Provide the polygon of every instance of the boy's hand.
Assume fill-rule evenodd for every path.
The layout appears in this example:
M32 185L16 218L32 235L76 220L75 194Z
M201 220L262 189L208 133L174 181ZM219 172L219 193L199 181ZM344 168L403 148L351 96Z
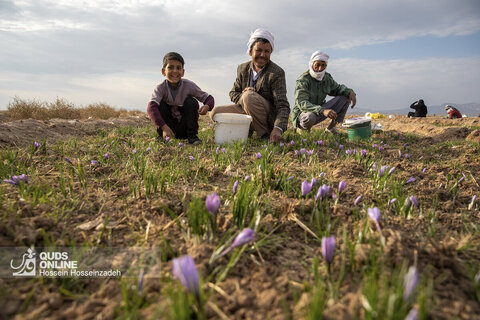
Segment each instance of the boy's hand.
M165 124L166 125L162 126L163 136L164 141L168 135L169 138L173 138L174 137L174 133L173 132L169 126Z
M206 115L209 110L210 107L207 105L203 105L203 106L199 108L199 114L202 115Z

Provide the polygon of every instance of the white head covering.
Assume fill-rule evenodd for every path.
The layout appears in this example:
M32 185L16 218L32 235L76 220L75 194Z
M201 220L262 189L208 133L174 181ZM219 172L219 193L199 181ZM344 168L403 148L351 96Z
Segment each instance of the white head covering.
M268 31L264 29L260 28L257 28L252 34L251 32L250 38L247 44L247 53L251 52L250 51L250 48L255 41L256 40L260 38L263 38L269 41L273 52L274 46L274 36Z
M316 61L324 61L328 66L328 62L329 56L325 53L319 50L315 52L314 52L311 57L309 63L309 72L312 77L320 81L322 80L325 74L326 70L326 68L322 71L321 72L317 72L313 70L313 63Z

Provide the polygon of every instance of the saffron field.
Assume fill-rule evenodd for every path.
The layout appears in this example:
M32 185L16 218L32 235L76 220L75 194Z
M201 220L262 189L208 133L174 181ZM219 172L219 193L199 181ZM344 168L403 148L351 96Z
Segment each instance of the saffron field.
M319 128L300 134L287 130L280 145L250 138L246 144L214 145L214 125L202 117L200 125L201 145L192 146L183 140L156 141L156 132L150 123L98 130L94 135L51 141L40 136L16 145L3 144L0 153L0 247L69 248L69 260L81 260L86 251L101 251L101 255L88 263L122 269L122 276L104 277L5 277L0 280L0 316L5 319L388 319L480 319L480 311L480 144L478 140L441 134L438 130L478 131L478 123L458 121L440 124L429 118L424 120L421 131L429 136L406 132L394 119L369 140L349 141L345 132L337 136L326 134Z

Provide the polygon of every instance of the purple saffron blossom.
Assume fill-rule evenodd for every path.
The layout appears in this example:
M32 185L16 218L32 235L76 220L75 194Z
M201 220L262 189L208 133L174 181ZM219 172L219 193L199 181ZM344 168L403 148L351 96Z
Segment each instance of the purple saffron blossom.
M106 144L103 144L102 148L103 150L106 146Z
M145 273L143 267L140 272L138 280L137 289L138 293L141 293L143 289L144 279Z
M301 155L300 154L298 150L294 150L295 155L297 156Z
M168 136L166 136L165 139L166 142L168 142L172 139Z
M245 177L245 181L249 181L250 179L250 175L248 175Z
M325 175L325 172L321 172L319 176L320 179L323 179Z
M332 236L328 237L323 237L321 247L322 245L322 254L328 265L329 264L330 265L333 261L334 254L335 250L335 236Z
M104 158L105 160L109 159L109 153L107 153L109 152L105 153Z
M394 167L393 167L389 170L388 175L389 177L396 169L395 165Z
M262 157L261 153L257 152L255 155L257 159L261 159Z
M406 182L407 184L412 183L416 181L416 180L413 176L409 178Z
M133 154L137 154L135 153L137 152L135 148L132 152Z
M304 155L306 151L306 149L305 148L301 148L299 151L301 155Z
M409 197L410 202L418 209L420 209L420 206L418 201L413 195Z
M71 165L73 165L72 161L67 157L66 158L66 155L64 159Z
M315 201L317 201L319 197L322 200L327 196L330 190L330 186L324 184L318 189L317 194L315 198Z
M346 150L345 151L346 156L347 155L351 155L352 154L352 150L348 149Z
M423 168L422 172L425 173L426 173L427 169L426 167L424 168Z
M41 144L39 142L35 141L34 144L35 150L37 150L40 146Z
M404 285L403 300L405 301L409 301L413 296L416 288L419 282L419 275L417 270L415 266L411 266L408 271L404 278Z
M372 171L376 171L377 169L377 164L375 161L372 165Z
M368 215L374 222L378 230L381 231L380 223L381 213L380 209L376 207L372 208L368 208L367 213L368 211Z
M226 152L226 149L225 148L221 148L221 152L224 153Z
M420 158L419 156L419 160L422 160L423 158L423 154Z
M339 194L343 192L347 185L347 183L343 180L339 182L338 189Z
M333 190L332 195L332 199L335 201L337 199L337 195Z
M361 149L361 151L360 151L362 156L365 157L367 156L367 152L366 149Z
M418 318L418 311L414 308L412 308L409 312L405 318L405 320L417 320Z
M285 180L288 181L289 181L294 178L294 176L290 176Z
M183 143L181 142L179 142L178 146L181 147L183 147Z
M313 186L313 185L306 180L304 180L301 187L302 194L302 198L303 197L305 198L306 196L311 190Z
M388 204L389 205L391 205L397 201L397 198L394 198L390 200Z
M323 141L322 140L318 140L317 143L320 147L323 143Z
M253 241L254 239L255 233L252 229L248 228L245 228L236 236L232 244L221 254L222 256L226 254L232 250L233 248L247 244Z
M457 184L458 184L462 183L465 179L465 176L463 176L458 180Z
M372 148L376 148L377 146L377 144L372 144Z
M146 153L148 153L152 150L151 149L149 146L146 150Z
M385 166L381 166L378 173L379 177L382 177L383 176L385 172L389 167L388 165L383 165Z
M382 148L384 147L380 146L378 147L379 151L382 151L384 149Z
M471 210L475 204L477 196L478 195L473 195L473 196L470 203L468 207L469 210Z
M199 291L199 277L197 269L194 261L192 257L188 255L185 255L178 258L172 259L172 273L174 278L180 281L185 288L191 293L194 293L198 299Z
M284 147L285 144L282 142L280 142L279 146L282 147Z
M340 145L338 146L340 151L341 150L344 148L344 145Z
M233 195L234 195L236 194L239 182L240 181L236 180L233 185L232 191L233 189Z
M191 155L190 154L189 159L193 161L194 160L196 159Z
M355 207L356 206L359 205L363 198L363 196L361 195L359 196L358 196L354 202Z
M220 147L217 146L216 149L216 154L218 154L220 150Z
M295 141L293 140L292 139L290 143L293 147L295 145Z
M95 160L91 160L91 165L95 165L99 164L99 161Z
M215 193L217 192L213 192L212 194L207 196L206 199L205 203L208 210L212 215L215 215L217 212L220 206L220 201L219 196Z
M312 156L314 152L314 150L307 150L307 154L310 156Z

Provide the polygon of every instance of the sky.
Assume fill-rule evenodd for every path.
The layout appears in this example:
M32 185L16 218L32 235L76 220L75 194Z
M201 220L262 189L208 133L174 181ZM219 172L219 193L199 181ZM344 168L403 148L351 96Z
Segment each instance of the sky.
M251 33L258 28L268 29L275 38L271 59L285 70L289 103L293 108L295 81L308 67L308 61L313 51L322 50L330 55L327 70L338 83L345 84L357 93L357 107L373 111L406 108L421 97L428 106L447 102L464 103L480 103L480 0L474 0L306 0L302 1L258 0L227 1L223 0L124 0L0 0L0 109L6 109L15 96L27 100L53 101L58 97L80 106L102 102L118 108L144 111L156 85L165 79L161 73L163 55L171 50L181 53L185 60L185 77L213 96L217 105L230 104L228 94L233 85L238 65L251 59L246 46Z

